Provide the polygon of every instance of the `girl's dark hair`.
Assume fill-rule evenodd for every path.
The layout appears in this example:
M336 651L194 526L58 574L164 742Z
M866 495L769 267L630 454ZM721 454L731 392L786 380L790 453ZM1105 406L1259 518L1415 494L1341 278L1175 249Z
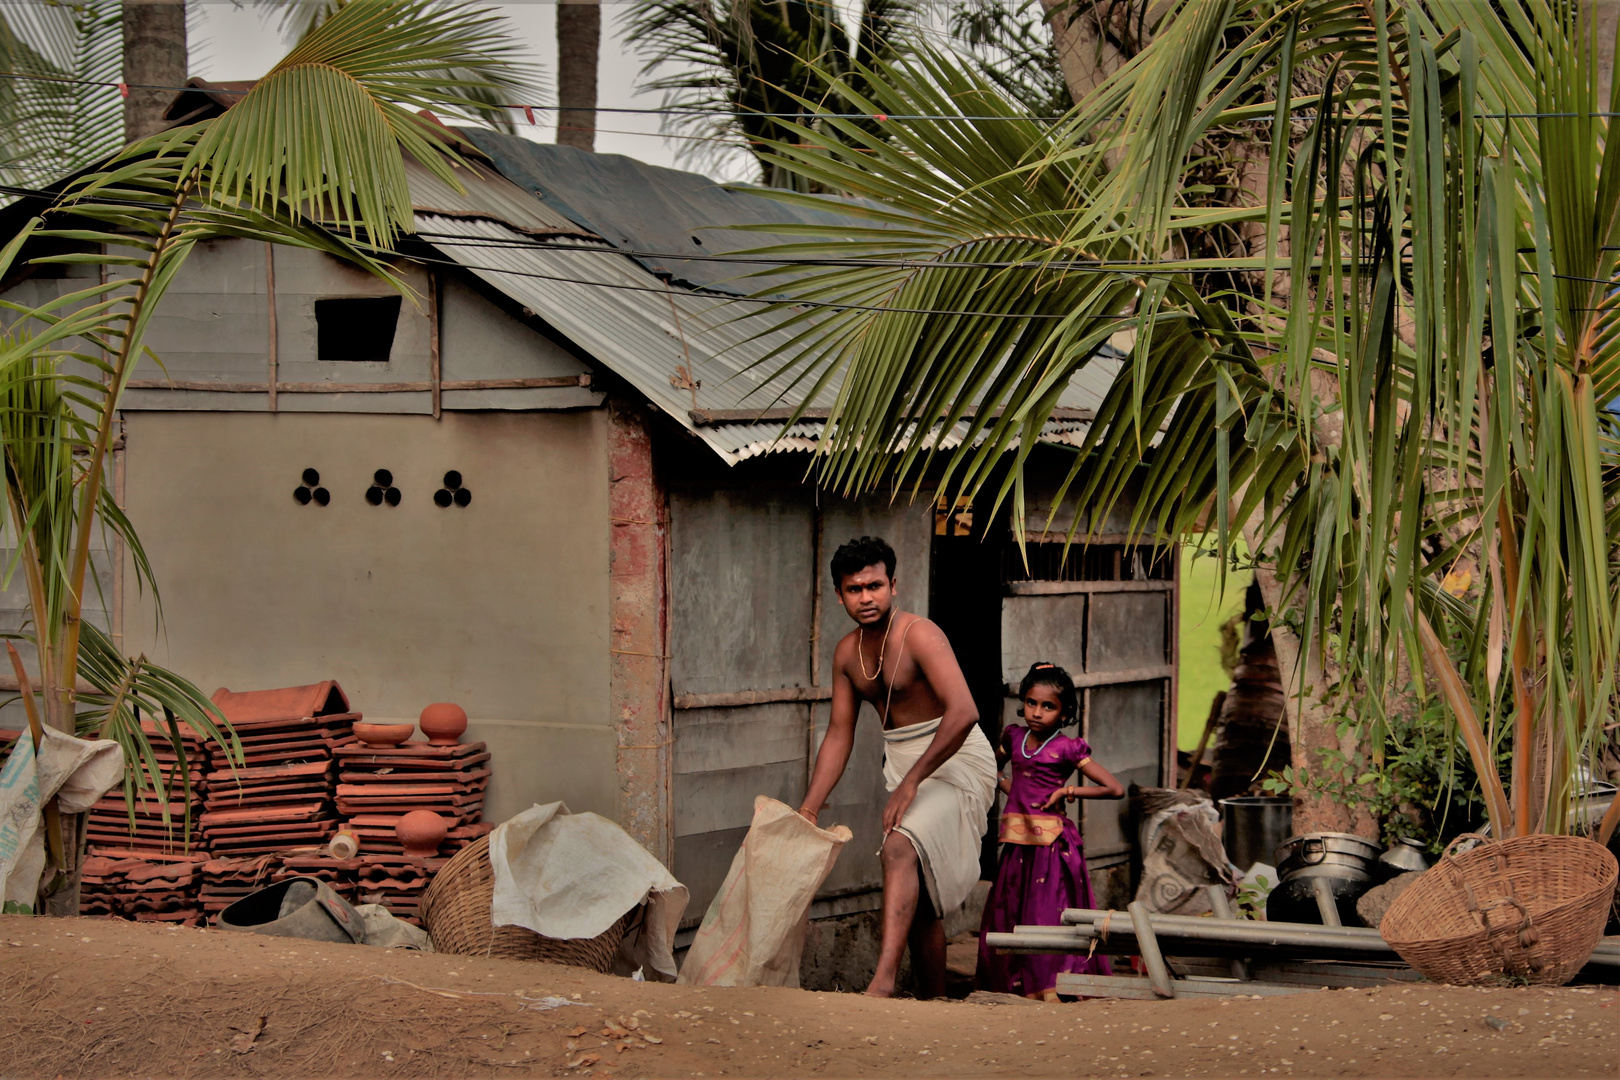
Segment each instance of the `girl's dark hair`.
M1071 676L1063 667L1044 661L1033 664L1022 680L1019 691L1020 711L1022 716L1022 702L1033 686L1042 685L1051 687L1057 691L1062 711L1061 724L1073 723L1077 715L1077 692Z

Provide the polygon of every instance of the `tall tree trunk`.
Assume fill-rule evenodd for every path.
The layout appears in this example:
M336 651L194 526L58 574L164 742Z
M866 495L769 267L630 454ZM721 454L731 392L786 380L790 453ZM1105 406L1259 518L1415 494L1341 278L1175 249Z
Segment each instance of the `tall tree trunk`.
M601 18L599 0L560 0L556 15L556 30L558 49L558 119L556 143L594 151L598 64Z
M1353 761L1361 748L1356 732L1350 730L1341 737L1335 717L1335 710L1320 696L1323 688L1331 685L1317 649L1299 638L1289 627L1273 619L1270 630L1286 700L1293 769L1319 772L1322 766L1321 750L1337 750ZM1303 790L1294 791L1293 833L1298 834L1326 831L1348 833L1379 840L1378 822L1366 806L1347 806ZM1266 567L1256 567L1255 578L1269 611L1277 612L1284 592L1283 583Z
M122 0L123 81L131 86L182 87L188 76L185 0ZM151 135L164 127L163 115L177 93L175 89L130 89L125 103L124 114L125 139L132 141Z
M1076 0L1041 0L1065 81L1074 100L1081 101L1147 43L1146 19L1138 22L1136 16L1143 13L1140 4L1089 4Z
M1218 717L1218 733L1212 755L1210 793L1215 800L1248 793L1269 775L1291 764L1291 738L1286 719L1286 696L1278 669L1276 653L1267 622L1257 618L1266 607L1258 586L1252 583L1246 588L1241 647Z

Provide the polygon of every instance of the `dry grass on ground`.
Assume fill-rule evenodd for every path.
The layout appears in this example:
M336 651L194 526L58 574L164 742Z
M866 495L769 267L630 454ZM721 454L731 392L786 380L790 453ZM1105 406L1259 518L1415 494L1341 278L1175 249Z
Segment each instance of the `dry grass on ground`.
M1067 1004L872 1001L853 995L775 989L721 990L646 984L548 965L400 952L103 920L0 917L0 1077L442 1077L517 1075L616 1077L808 1076L1129 1076L1614 1077L1620 1060L1620 993L1592 990L1411 988L1325 992L1238 1001L1098 1002Z

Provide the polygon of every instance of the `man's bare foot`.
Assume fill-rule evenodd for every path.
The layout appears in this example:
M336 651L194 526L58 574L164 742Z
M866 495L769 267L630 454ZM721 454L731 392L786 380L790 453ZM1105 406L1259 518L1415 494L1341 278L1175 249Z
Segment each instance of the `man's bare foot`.
M895 980L893 976L881 977L875 974L872 981L864 992L866 996L871 996L883 998L890 998L894 996Z

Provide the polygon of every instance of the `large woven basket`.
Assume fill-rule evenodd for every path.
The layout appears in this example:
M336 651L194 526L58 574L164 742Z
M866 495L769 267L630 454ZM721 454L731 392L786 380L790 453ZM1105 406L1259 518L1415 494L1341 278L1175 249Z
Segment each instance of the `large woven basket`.
M436 951L443 953L550 962L609 972L634 911L628 913L596 938L571 940L548 938L520 926L493 926L491 915L494 877L488 854L487 835L464 848L439 870L420 900L420 914Z
M1410 965L1430 980L1458 985L1505 983L1564 985L1584 965L1601 936L1620 870L1613 853L1586 838L1567 836L1539 835L1489 842L1461 854L1452 854L1449 846L1439 863L1414 881L1392 904L1379 926L1383 939Z

